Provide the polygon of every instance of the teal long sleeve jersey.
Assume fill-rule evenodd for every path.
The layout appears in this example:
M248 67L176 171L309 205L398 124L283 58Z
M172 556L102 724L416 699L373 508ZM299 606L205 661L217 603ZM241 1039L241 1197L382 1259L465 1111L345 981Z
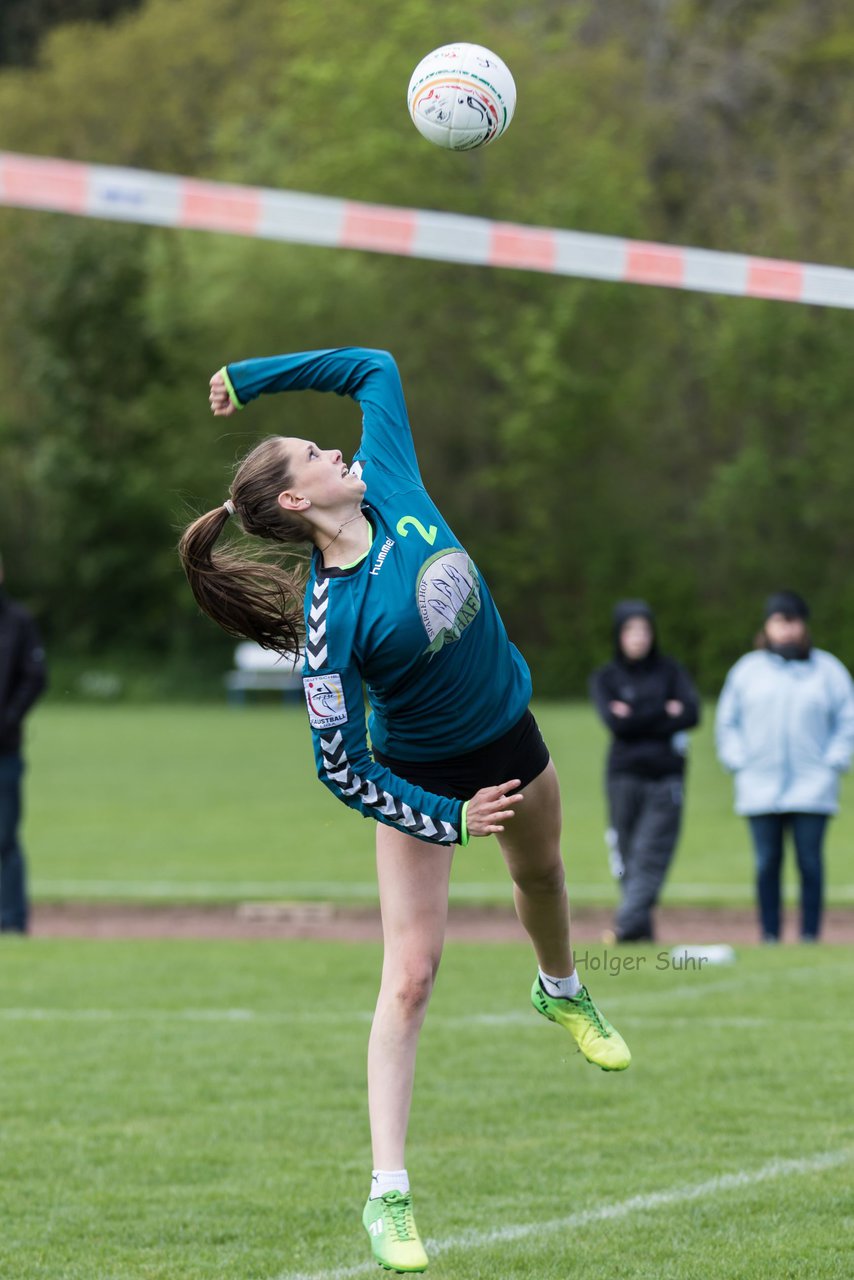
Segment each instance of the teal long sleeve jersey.
M351 467L367 485L362 508L374 531L368 556L349 568L325 569L319 551L313 553L305 597L305 653L303 680L319 778L338 798L362 814L434 844L466 843L463 802L433 794L400 778L374 760L368 748L363 685L371 710L367 728L378 751L405 761L435 761L469 752L502 736L522 717L532 694L529 668L509 637L481 575L427 493L420 475L398 369L388 352L345 347L230 363L223 372L232 400L240 406L262 394L308 389L351 396L363 410L363 435Z

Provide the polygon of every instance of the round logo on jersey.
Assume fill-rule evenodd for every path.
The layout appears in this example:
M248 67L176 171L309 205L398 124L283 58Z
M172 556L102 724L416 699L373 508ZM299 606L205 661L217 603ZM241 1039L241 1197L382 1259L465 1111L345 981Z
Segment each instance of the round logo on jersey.
M341 675L337 672L318 677L303 677L304 689L311 727L315 729L326 729L346 723L348 718Z
M430 643L427 652L435 654L446 644L456 641L480 610L480 586L477 570L465 551L458 548L449 548L438 552L423 564L419 573L416 590L419 613Z

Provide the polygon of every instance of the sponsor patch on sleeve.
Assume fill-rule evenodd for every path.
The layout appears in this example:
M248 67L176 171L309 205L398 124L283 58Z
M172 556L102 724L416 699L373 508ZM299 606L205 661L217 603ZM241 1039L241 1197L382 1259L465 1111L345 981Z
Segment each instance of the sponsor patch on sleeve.
M336 673L319 676L311 676L303 677L304 688L310 723L313 729L321 730L341 725L347 722L348 718L341 675Z

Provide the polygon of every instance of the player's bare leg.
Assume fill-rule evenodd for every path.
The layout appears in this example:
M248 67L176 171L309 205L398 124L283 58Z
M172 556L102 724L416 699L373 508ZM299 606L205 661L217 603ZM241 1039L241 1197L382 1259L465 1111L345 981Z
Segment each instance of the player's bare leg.
M382 979L368 1048L368 1092L375 1180L372 1196L388 1180L388 1193L368 1200L363 1217L375 1257L383 1266L409 1271L423 1270L428 1263L415 1226L405 1166L405 1144L412 1096L418 1040L441 957L447 920L448 890L453 848L428 846L387 826L377 827L377 867L384 940Z
M506 822L504 832L496 836L514 883L514 898L518 917L531 939L541 970L547 974L568 975L575 969L570 939L570 916L563 859L560 844L562 820L559 784L554 764L550 761L541 774L524 788L525 803L517 805L514 817Z
M384 944L382 979L369 1042L368 1061L369 1104L374 1161L376 1168L402 1169L408 1121L418 1039L441 958L448 912L448 890L453 849L428 845L384 825L377 828L377 866Z
M554 766L550 761L545 770L524 789L524 803L517 806L514 817L506 822L504 832L497 837L513 880L517 914L532 940L540 970L532 990L532 1003L545 1017L569 1029L585 1058L606 1070L625 1070L632 1058L621 1036L600 1013L576 974L570 939L570 916L563 861L560 848L561 808L559 785Z

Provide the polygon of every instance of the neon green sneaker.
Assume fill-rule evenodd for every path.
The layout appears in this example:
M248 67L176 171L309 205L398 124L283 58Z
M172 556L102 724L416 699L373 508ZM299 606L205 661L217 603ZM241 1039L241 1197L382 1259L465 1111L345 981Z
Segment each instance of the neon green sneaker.
M586 988L582 986L577 996L570 998L554 998L543 989L538 975L534 982L531 997L534 1008L550 1020L559 1024L569 1030L583 1055L592 1063L608 1071L625 1070L631 1062L631 1054L622 1037L596 1008Z
M387 1270L402 1273L424 1272L427 1267L428 1260L414 1221L411 1192L404 1194L398 1191L389 1191L382 1196L368 1200L363 1213L363 1223L370 1237L373 1254L378 1264Z

